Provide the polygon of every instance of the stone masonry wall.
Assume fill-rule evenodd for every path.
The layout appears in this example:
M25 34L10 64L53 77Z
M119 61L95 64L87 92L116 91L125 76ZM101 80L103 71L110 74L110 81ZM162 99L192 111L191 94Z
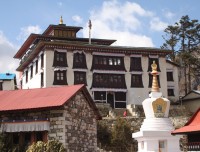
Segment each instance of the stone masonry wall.
M66 109L64 113L65 117L65 130L66 130L65 134L66 138L65 141L67 149L71 152L75 152L80 151L82 152L87 151L92 151L92 152L97 150L97 121L95 117L94 112L89 105L86 100L82 93L80 92L65 106L65 110Z
M80 152L89 151L96 151L97 149L97 120L96 120L94 112L87 102L82 92L79 92L79 93L63 106L62 109L42 110L37 111L37 110L21 112L16 112L0 114L0 119L7 120L36 120L45 119L50 121L50 130L48 133L48 139L51 140L56 139L63 143L63 144L67 151L73 152L82 151Z

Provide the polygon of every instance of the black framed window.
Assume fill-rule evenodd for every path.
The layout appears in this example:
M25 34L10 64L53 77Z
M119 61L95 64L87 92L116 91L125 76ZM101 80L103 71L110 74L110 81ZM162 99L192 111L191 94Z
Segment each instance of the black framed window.
M0 90L3 90L3 82L0 82Z
M142 74L132 74L131 77L131 87L134 88L143 88Z
M125 75L123 74L106 74L94 73L93 76L93 80L92 87L99 88L126 88L125 77Z
M141 57L131 57L130 71L142 71Z
M94 100L97 100L102 102L106 100L106 92L104 91L94 91Z
M174 89L168 89L168 96L175 96L174 93Z
M25 80L26 78L26 84L28 81L28 69L25 74L26 75Z
M153 75L151 74L149 74L149 86L147 87L151 88L152 86ZM157 79L159 88L161 87L160 84L160 80L159 75L157 75Z
M167 81L174 81L173 76L173 72L167 72Z
M38 60L36 60L35 65L35 74L39 73L38 72Z
M152 71L152 67L151 66L153 63L154 60L157 65L157 71L162 71L160 69L159 62L159 58L149 58L148 71L148 72Z
M41 68L45 67L44 66L44 54L41 54Z
M33 64L30 68L30 78L34 77L33 76Z
M125 70L124 61L124 57L119 57L109 56L105 56L93 55L93 59L92 66L91 70L114 70L127 71Z
M66 52L62 52L54 51L54 59L53 66L56 67L56 66L63 67L67 67L67 63Z
M82 72L76 71L74 73L74 84L83 84L87 85L86 76L86 72Z
M60 71L59 69L58 71L54 71L54 80L53 85L67 85L67 79L66 74L66 70Z
M83 53L76 52L78 53L74 53L73 60L73 67L74 69L77 68L87 69L86 60L85 54L82 52Z
M126 92L115 92L115 101L126 101Z
M45 86L44 85L44 75L45 74L41 73L41 87Z

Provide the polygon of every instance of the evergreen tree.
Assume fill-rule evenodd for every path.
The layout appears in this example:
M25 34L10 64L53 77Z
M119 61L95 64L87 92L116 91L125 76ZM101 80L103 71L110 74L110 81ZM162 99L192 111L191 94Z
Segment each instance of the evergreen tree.
M166 35L163 37L165 41L165 42L161 48L168 49L172 50L172 53L169 58L173 61L179 63L177 64L181 65L181 69L183 72L180 77L184 77L184 91L186 95L192 88L193 90L191 82L194 78L198 78L198 76L200 69L200 47L199 49L200 43L200 25L198 21L199 20L191 20L187 15L182 17L179 21L173 25L168 26L165 30Z

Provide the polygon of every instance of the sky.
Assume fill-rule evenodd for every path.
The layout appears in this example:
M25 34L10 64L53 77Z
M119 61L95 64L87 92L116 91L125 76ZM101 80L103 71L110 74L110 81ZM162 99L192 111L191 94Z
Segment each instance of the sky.
M41 34L50 24L59 24L60 15L62 15L64 23L69 26L80 26L84 28L78 34L79 37L88 37L88 20L92 20L92 28L91 32L92 38L114 39L117 40L113 45L140 47L155 47L159 48L163 43L164 41L162 37L164 34L164 30L168 25L172 25L179 20L182 16L187 15L192 19L200 19L200 13L199 8L200 4L200 0L123 0L33 0L20 0L14 1L12 0L0 1L0 73L10 72L14 72L18 65L19 64L17 59L13 59L13 57L29 35L33 33Z

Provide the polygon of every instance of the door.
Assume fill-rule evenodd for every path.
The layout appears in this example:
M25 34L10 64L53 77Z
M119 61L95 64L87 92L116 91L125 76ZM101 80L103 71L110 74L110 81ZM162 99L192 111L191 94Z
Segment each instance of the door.
M114 94L112 93L107 93L107 103L109 103L112 108L115 108L114 103Z

